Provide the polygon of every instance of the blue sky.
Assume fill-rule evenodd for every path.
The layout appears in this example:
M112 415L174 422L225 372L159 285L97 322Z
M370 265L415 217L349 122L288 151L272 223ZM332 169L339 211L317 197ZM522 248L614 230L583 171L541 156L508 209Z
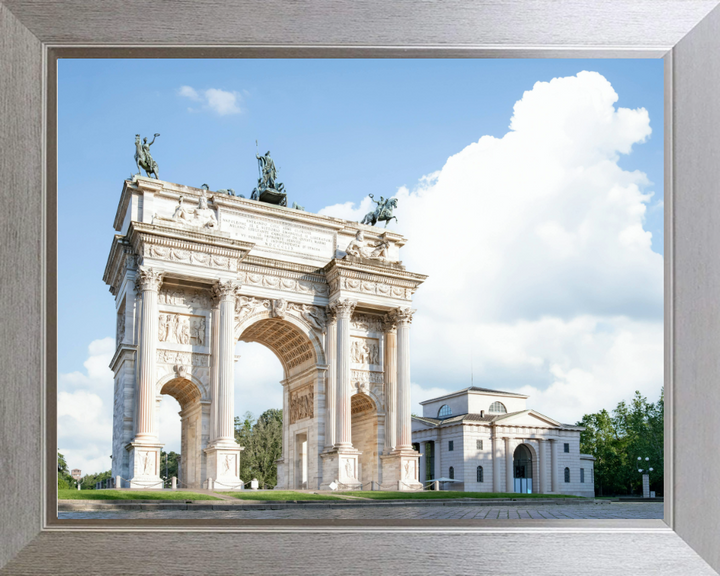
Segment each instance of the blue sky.
M640 189L653 197L638 202L646 207L641 229L652 234L650 251L662 255L663 125L663 62L659 60L63 60L59 61L58 296L58 367L61 378L60 390L72 394L93 378L87 363L106 353L99 343L89 352L91 343L115 336L114 300L101 280L114 231L112 225L123 181L135 172L133 135L161 134L152 149L162 180L197 186L207 182L212 190L229 187L248 196L257 179L256 140L262 153L270 149L292 202L297 202L310 211L352 216L369 193L388 197L406 189L409 208L423 177L445 169L456 156L486 135L501 140L508 132L515 104L538 83L575 75L584 70L600 73L618 95L615 108L646 109L651 133L635 140L629 153L614 153L607 157L626 175L639 171L647 176ZM584 306L597 321L590 330L595 335L633 329L613 324L613 317L658 322L657 305L640 312L642 293L610 299L578 288L565 298L578 303L571 312L554 311L553 295L546 296L541 281L534 290L522 294L522 302L547 302L547 309L523 310L507 326L539 321L545 310L569 323L583 316ZM518 389L529 382L540 389L581 368L536 351L540 360L521 371L501 362L477 360L479 376L485 385ZM466 368L456 373L416 363L413 379L423 394L466 386ZM414 338L420 348L431 339L421 317ZM255 348L246 348L243 357L258 355L257 365L278 362ZM533 164L532 146L512 170L521 172ZM448 192L458 204L469 192L461 187ZM502 321L477 312L476 325ZM542 135L532 142L540 155L545 147ZM554 234L553 222L540 226L545 236ZM257 414L266 408L259 400L248 405ZM581 369L592 373L593 359ZM441 289L436 280L427 293ZM559 357L574 358L566 349ZM422 262L408 252L410 262ZM633 302L621 310L622 301Z

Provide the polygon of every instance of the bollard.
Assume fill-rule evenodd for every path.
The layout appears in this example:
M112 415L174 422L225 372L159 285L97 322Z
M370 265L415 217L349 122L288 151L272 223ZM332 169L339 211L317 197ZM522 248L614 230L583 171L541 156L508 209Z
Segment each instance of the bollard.
M115 478L115 488L121 488L122 486L122 479L120 475L117 475Z
M177 479L176 477L172 477L171 480L171 488L172 490L176 490L177 488Z
M433 484L433 490L435 491L439 491L440 489L440 485L439 481L434 481Z
M213 490L214 488L214 482L212 478L208 478L208 490Z
M259 482L258 480L254 478L251 482L251 489L253 490L257 490L259 487Z

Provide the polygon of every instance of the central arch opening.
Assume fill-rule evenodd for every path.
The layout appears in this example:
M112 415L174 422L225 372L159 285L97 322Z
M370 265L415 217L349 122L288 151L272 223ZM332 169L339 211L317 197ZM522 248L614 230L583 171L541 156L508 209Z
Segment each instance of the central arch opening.
M318 488L321 474L320 454L324 438L319 423L320 393L318 363L324 362L322 351L322 336L294 319L277 317L272 318L265 315L240 327L236 350L241 355L236 367L236 383L235 414L247 414L248 410L258 418L252 423L242 416L246 437L252 439L250 451L247 446L241 457L241 478L245 481L257 477L261 484L272 485L278 488ZM279 450L272 434L272 422L263 422L263 417L272 411L277 416L277 409L282 411ZM244 439L237 439L241 446ZM242 477L245 472L250 478Z

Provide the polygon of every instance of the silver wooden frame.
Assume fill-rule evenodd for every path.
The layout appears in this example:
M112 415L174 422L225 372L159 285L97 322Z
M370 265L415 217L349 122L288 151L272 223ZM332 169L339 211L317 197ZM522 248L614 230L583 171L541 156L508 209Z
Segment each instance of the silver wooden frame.
M720 499L712 483L720 476L720 459L706 457L717 453L720 431L717 409L720 405L720 305L720 268L715 249L720 240L715 214L720 214L720 58L720 11L717 0L577 0L573 2L505 0L442 3L395 0L281 2L277 0L218 0L196 3L186 1L0 0L0 245L2 392L0 407L0 560L1 574L87 574L336 573L523 573L530 565L536 575L578 572L594 574L711 574L720 568ZM501 524L476 521L366 523L282 522L244 524L240 522L61 522L56 519L55 458L55 306L56 57L664 57L666 70L665 291L666 481L665 521L508 521Z

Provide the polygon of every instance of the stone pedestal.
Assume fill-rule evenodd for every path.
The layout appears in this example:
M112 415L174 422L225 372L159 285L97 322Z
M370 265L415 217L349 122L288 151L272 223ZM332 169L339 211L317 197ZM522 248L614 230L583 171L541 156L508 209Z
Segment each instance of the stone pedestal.
M642 477L643 485L643 498L650 498L650 487L649 474L643 474L643 479Z
M237 490L242 489L243 482L239 477L239 467L240 453L244 448L237 446L227 445L229 446L215 445L204 450L207 456L207 477L212 480L212 484L215 490Z
M330 490L329 485L334 481L341 485L339 490L361 490L362 484L358 478L359 468L359 456L361 452L352 448L339 449L335 448L326 452L321 453L323 472L323 478L320 490Z
M412 450L400 450L389 455L381 456L382 476L381 490L420 490L423 486L418 479L419 461L420 456L417 452Z
M135 489L162 489L162 480L159 475L160 463L160 455L161 449L164 444L156 443L139 443L133 442L126 447L129 452L129 468L131 476L130 480L129 487Z

